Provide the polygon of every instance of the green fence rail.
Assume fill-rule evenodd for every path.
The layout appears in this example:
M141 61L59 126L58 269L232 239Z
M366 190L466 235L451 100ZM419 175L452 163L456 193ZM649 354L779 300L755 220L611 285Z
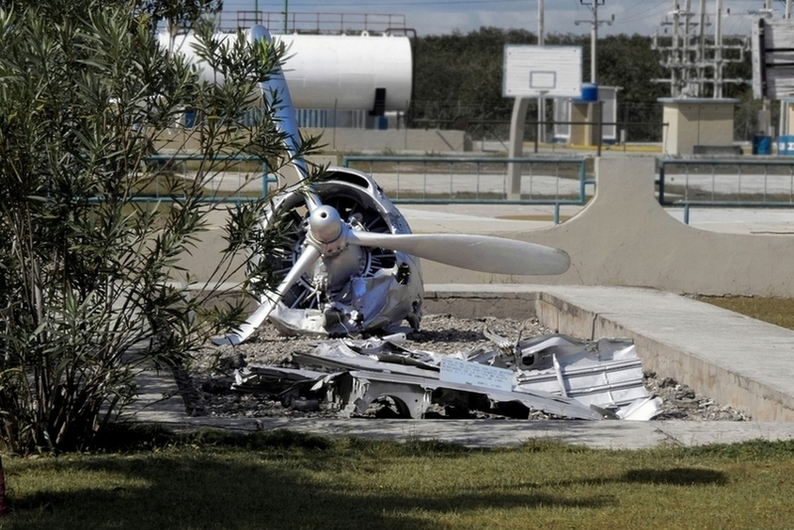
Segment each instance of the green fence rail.
M794 159L765 158L744 160L736 159L662 159L659 163L659 175L656 181L658 201L664 207L681 206L684 210L684 223L689 224L690 209L695 207L712 208L794 208Z
M559 223L560 207L564 205L584 205L588 199L587 186L596 184L594 180L587 177L586 160L581 158L547 158L539 157L517 158L476 157L383 156L352 155L343 157L342 166L369 173L395 204L507 204L550 205L554 207L554 223ZM518 193L514 191L511 165L517 165L520 178Z
M276 178L268 172L268 168L256 157L244 155L218 155L210 160L194 155L153 155L145 158L144 162L151 168L156 167L155 174L150 184L136 194L134 201L159 201L166 202L179 200L180 196L178 183L180 179L184 182L188 182L196 178L201 171L203 202L219 202L238 203L257 200L267 195L271 184L276 183Z
M566 205L583 206L592 194L587 187L595 184L595 180L588 178L586 160L582 158L548 158L538 157L516 158L474 157L362 156L344 156L342 166L369 173L395 204L509 204L548 205L554 207L554 223L560 223L560 207ZM146 201L163 201L178 200L178 195L168 188L176 176L188 181L195 178L199 171L207 171L203 178L205 201L234 203L255 200L267 195L277 180L257 158L245 156L217 156L211 162L211 169L202 168L203 158L192 155L157 155L146 158L146 164L159 165L157 176L146 190L141 190L135 200ZM510 170L511 164L517 167L519 189L515 193Z

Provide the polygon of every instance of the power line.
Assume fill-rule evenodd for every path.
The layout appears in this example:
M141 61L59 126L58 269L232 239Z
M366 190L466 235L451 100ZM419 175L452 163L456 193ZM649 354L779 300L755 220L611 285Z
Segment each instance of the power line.
M636 5L623 12L620 21L615 21L614 26L621 26L639 21L643 21L648 18L649 14L654 12L663 13L667 10L660 5L652 5L643 11L637 13L633 13L627 17L626 13L640 5Z

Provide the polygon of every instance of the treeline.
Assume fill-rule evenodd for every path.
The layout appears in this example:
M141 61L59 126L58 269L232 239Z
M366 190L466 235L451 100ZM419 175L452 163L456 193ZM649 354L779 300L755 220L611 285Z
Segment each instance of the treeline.
M467 34L435 35L418 37L415 44L414 95L411 116L414 126L434 126L464 128L476 138L505 137L514 100L502 97L503 56L505 44L522 44L537 45L537 35L526 30L485 27ZM597 81L599 85L621 87L617 94L618 104L618 122L630 123L627 133L629 141L660 141L662 132L660 127L640 124L661 123L662 108L657 99L671 95L669 83L654 82L658 79L669 79L670 73L661 65L662 55L652 48L652 37L621 34L600 38L597 45ZM761 104L753 100L749 82L752 76L750 56L747 52L743 62L727 64L724 74L725 78L749 80L747 84L725 84L723 96L742 99L737 116L737 139L746 139L754 134L755 112ZM545 38L546 45L582 46L583 82L590 81L591 43L590 35L552 34ZM534 120L537 115L535 103L531 102L527 120ZM527 140L534 139L535 127L526 127ZM713 87L708 85L704 97L711 97ZM548 104L547 121L552 119L552 106Z

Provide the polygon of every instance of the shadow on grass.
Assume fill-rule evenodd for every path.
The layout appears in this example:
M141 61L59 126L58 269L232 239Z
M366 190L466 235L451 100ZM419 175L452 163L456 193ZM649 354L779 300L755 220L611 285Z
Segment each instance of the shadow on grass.
M717 486L728 486L728 479L724 473L712 469L700 468L681 467L668 469L631 469L617 476L575 480L557 481L546 483L525 483L521 486L539 488L551 486L562 486L566 487L582 485L595 486L604 486L612 484L658 485L681 486L691 486L695 487L704 485Z
M361 441L329 442L323 438L285 432L260 436L238 437L215 433L204 434L200 444L190 439L170 448L154 447L152 451L32 460L16 465L15 475L36 474L52 477L52 486L38 487L34 493L15 495L14 506L17 515L8 520L14 529L50 528L69 529L111 528L158 529L164 528L217 529L363 528L420 530L446 527L434 519L445 514L460 516L482 509L507 510L557 507L568 508L601 508L612 502L608 497L568 499L538 492L508 491L488 491L474 484L465 491L444 491L425 494L392 485L385 476L382 485L375 479L356 484L356 478L367 473L376 474L395 464L394 456L424 452L445 457L466 457L470 450L445 444L384 445ZM421 464L416 468L417 480L424 469Z
M673 468L664 470L648 469L643 469L629 470L621 477L621 481L629 483L657 484L689 486L704 485L727 485L727 479L724 473L710 469L694 468Z

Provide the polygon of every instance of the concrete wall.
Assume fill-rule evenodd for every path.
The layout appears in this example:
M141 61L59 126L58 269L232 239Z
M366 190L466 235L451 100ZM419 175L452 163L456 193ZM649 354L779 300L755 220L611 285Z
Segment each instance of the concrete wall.
M501 235L560 248L570 253L572 265L567 273L557 276L518 276L496 275L464 270L427 261L422 262L425 283L525 283L569 285L649 287L671 292L719 295L794 296L794 236L729 234L704 231L682 224L665 212L654 197L655 159L649 158L601 158L596 160L597 191L595 197L581 212L562 224L553 227Z

